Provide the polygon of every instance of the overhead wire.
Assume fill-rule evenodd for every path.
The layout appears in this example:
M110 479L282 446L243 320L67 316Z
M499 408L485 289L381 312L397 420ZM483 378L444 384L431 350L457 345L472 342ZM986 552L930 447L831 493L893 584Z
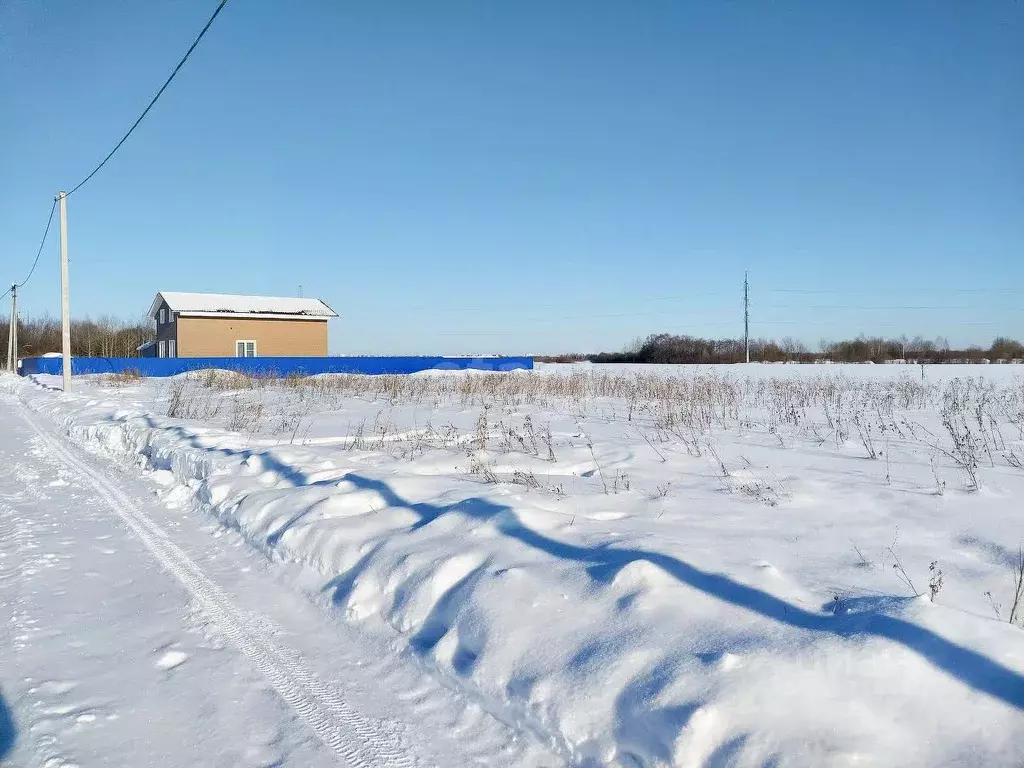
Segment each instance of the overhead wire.
M750 306L757 309L814 310L848 310L967 311L975 309L992 309L993 307L976 305L962 305L954 306L929 304L915 305L904 304L880 305L844 304L761 303L752 300ZM631 311L627 309L618 309L622 304L610 306L610 313L558 315L542 318L524 318L528 321L541 320L602 318L634 315L671 314L668 310L651 311L646 309ZM440 306L436 305L412 305L396 308L399 312L412 314L427 313L462 313L491 312L493 307L486 306ZM686 295L638 296L623 296L626 301L639 303L681 301L694 301L706 298L719 298L733 294L720 291L690 293ZM828 290L768 289L762 293L787 293L830 294L853 296L869 293L858 291L847 292ZM1019 293L1011 289L950 289L949 293L989 293L1002 295ZM695 306L690 308L704 312L720 312L733 311L734 306ZM555 304L530 304L529 310L565 309L566 302ZM1024 311L1024 307L994 307L1004 311Z
M127 140L156 103L189 58L209 29L226 4L228 0L220 0L218 5L188 49L160 88L125 134L121 138L113 148L91 172L68 192L65 196L69 196L86 184L114 155ZM29 272L24 280L13 285L0 295L0 299L5 298L16 287L23 287L33 276L40 259L52 222L58 199L54 199L48 216L47 223L36 254Z
M908 292L904 289L856 290L815 289L767 288L760 290L760 293L775 293L820 295L824 294L847 295L881 295L888 294L907 295ZM1007 288L998 289L988 288L951 288L932 291L918 291L918 295L945 295L951 293L989 294L1009 294L1016 293L1015 289Z
M464 337L487 336L524 336L557 335L565 332L561 330L530 330L526 331L520 329L514 330L475 331L469 332L438 332L433 335L441 337ZM736 326L735 322L715 322L689 323L683 324L684 329L713 327Z
M850 323L850 321L832 320L805 320L803 321L789 320L764 319L759 321L759 325L764 326L787 325L812 326L817 325L836 326ZM957 322L957 325L997 326L1000 323L984 320L962 320ZM905 324L891 323L886 323L872 323L872 327L905 327Z
M125 142L159 99L196 48L226 4L228 0L221 0L219 4L202 29L175 68L139 116L110 152L104 158L88 175L68 192L67 196L72 195L92 178L113 156Z
M833 309L842 310L865 310L908 311L916 310L937 311L957 311L981 309L983 307L973 306L914 305L851 305L829 304L802 305L796 304L771 304L759 306L768 309L802 309L825 310ZM1002 311L1024 311L1023 307L987 307L987 309L996 309Z
M39 247L31 268L28 274L24 280L17 284L17 287L23 287L32 278L37 266L52 223L53 217L57 202L55 198L51 207L44 232L40 242Z
M720 297L733 295L725 292L718 291L714 292L706 292L683 295L643 296L629 297L635 301L666 301L689 300L711 297ZM493 306L463 307L439 307L435 305L413 305L401 309L411 312L487 312L493 311ZM565 302L554 304L539 304L531 305L530 309L534 310L543 309L560 309L565 307Z
M25 279L20 282L15 283L0 295L0 301L11 293L14 288L22 288L32 277L38 264L52 222L53 216L56 206L56 198L51 206L44 232L40 242L39 247L31 268Z

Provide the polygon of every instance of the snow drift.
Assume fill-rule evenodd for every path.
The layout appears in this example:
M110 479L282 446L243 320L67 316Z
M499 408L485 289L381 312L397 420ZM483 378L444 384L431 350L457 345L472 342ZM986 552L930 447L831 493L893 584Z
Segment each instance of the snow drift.
M169 514L211 513L275 559L300 564L316 598L368 632L380 633L493 715L543 736L568 764L627 766L1015 765L1024 760L1024 633L1006 620L1012 591L1011 567L1024 527L1019 518L1024 474L1013 458L1024 454L1014 403L1024 393L1018 381L922 384L906 378L863 384L830 370L824 390L762 377L728 380L688 369L667 395L630 372L610 395L611 384L584 383L564 396L549 382L540 396L512 396L485 377L424 377L393 391L331 391L329 384L202 382L199 377L110 388L98 379L69 397L47 390L48 377L13 385L30 408L60 422L73 438L95 450L134 461L150 475ZM955 443L959 422L944 431L950 399L963 396L967 415L984 399L995 424L965 422L976 460L973 479ZM186 419L171 403L187 387L193 399ZM539 373L508 375L523 382L563 373L554 365ZM724 381L730 393L698 400Z

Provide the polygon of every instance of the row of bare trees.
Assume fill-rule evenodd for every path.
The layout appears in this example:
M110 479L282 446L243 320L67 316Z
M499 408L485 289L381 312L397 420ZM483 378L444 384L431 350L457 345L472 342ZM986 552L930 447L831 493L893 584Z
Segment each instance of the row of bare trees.
M71 324L71 352L73 356L94 357L134 357L139 355L137 348L154 337L152 322L147 319L128 321L107 316L96 319L73 320ZM59 319L46 315L39 317L20 317L18 328L18 356L23 358L61 351L61 324ZM0 317L0 349L5 357L10 325L8 317Z
M646 339L638 339L622 353L601 353L587 357L593 362L659 363L663 364L684 363L698 364L743 362L746 357L743 340L731 339L706 339L688 336L681 336L662 333L649 335ZM770 362L798 359L805 352L794 341L788 350L780 343L765 339L757 339L750 342L751 361Z
M1024 359L1024 343L1005 337L997 337L988 349L977 346L953 350L946 339L926 340L920 337L888 339L861 335L855 339L838 341L822 340L818 351L811 351L801 342L790 337L779 340L753 339L750 343L750 359L756 362L813 362L824 360L855 363L900 360L927 363L1010 361ZM593 362L690 364L739 363L746 358L742 339L711 339L661 333L637 340L622 352L552 356L548 360L589 360ZM72 355L88 357L136 357L141 344L154 338L154 330L150 319L126 320L105 316L97 319L73 320L71 328ZM31 357L61 350L61 329L59 319L44 315L40 317L21 317L19 324L19 357ZM6 350L9 330L9 319L0 316L0 350Z
M1024 343L1005 337L997 337L987 349L976 344L962 349L951 348L947 339L940 337L933 341L923 339L919 336L909 339L905 336L895 339L886 339L879 337L867 337L862 335L856 339L836 342L822 341L821 353L825 358L838 362L881 362L898 359L926 363L948 363L953 362L972 363L1024 360Z
M882 338L862 335L854 339L837 341L822 340L817 351L810 350L804 343L790 337L779 340L755 339L750 340L750 358L752 362L796 362L809 363L823 361L858 363L900 360L930 364L960 362L974 363L1022 360L1024 356L1024 344L1006 337L997 337L988 349L977 346L953 350L946 339L940 337L932 341L919 337ZM745 352L743 339L707 339L690 336L661 333L636 340L623 352L606 352L588 355L564 355L541 358L553 361L588 360L594 362L624 363L707 364L744 362Z

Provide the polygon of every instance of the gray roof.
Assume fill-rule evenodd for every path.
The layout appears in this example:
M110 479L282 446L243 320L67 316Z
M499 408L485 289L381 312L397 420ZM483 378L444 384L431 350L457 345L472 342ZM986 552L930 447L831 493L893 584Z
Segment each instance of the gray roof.
M162 302L165 302L171 311L184 315L214 316L223 315L251 315L319 319L339 316L324 302L318 298L254 296L162 291L156 294L150 309L149 316L154 318Z

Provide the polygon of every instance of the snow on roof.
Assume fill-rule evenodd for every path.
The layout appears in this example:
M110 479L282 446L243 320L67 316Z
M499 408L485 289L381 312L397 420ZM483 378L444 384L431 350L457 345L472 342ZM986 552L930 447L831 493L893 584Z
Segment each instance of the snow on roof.
M319 317L337 317L336 313L324 302L317 298L253 296L161 291L156 294L149 313L149 317L154 317L163 299L172 312L214 314L247 314Z

